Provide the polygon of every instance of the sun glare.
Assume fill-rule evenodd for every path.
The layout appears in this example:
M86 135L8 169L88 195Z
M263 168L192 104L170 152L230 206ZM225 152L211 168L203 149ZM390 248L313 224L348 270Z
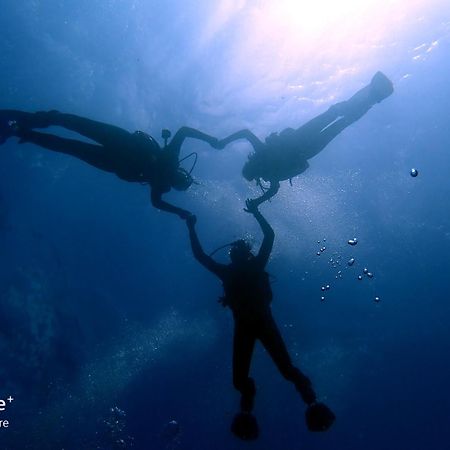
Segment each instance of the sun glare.
M277 25L285 27L296 35L300 35L312 37L323 32L333 33L343 27L348 26L348 23L362 18L367 12L372 11L378 0L342 0L338 1L328 0L316 0L309 2L290 0L282 0L278 2L267 2L265 7L264 15L278 23Z
M397 40L404 31L414 25L414 20L418 20L417 11L426 4L424 0L384 0L381 5L380 0L315 0L311 1L283 0L273 1L267 0L259 3L259 7L254 7L250 13L250 27L248 44L260 47L264 40L267 51L272 49L274 60L295 62L296 63L304 62L320 54L323 60L339 60L347 66L350 60L356 60L369 54L377 47L389 45Z
M224 6L216 10L226 14L215 22L232 27L227 30L231 40L224 75L228 80L235 79L242 83L242 95L259 94L260 88L269 96L280 90L283 86L297 90L297 98L301 98L303 86L308 85L306 91L311 92L311 86L315 86L314 98L307 101L329 102L333 95L320 88L321 83L328 85L349 73L359 75L364 80L377 70L381 70L394 60L403 45L407 34L412 35L420 22L431 11L437 11L447 0L354 0L261 0L257 1L223 0Z

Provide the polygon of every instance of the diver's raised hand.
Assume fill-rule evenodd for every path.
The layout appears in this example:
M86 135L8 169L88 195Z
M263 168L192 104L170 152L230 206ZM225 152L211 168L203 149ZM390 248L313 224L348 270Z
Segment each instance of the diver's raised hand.
M220 150L225 148L225 142L222 140L218 140L217 138L213 138L210 143L211 146L215 149L216 149Z
M259 213L258 208L258 204L257 200L253 199L247 199L245 203L246 203L246 208L244 208L244 210L245 212L253 214L253 215Z

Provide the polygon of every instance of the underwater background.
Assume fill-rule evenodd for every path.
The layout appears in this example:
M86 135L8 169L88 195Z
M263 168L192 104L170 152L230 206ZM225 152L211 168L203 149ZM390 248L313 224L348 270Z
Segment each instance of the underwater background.
M331 142L291 184L284 182L276 198L260 207L277 234L268 270L273 276L273 311L295 363L311 378L321 398L335 411L338 420L327 434L308 433L304 421L304 405L292 385L283 379L261 346L257 346L251 370L257 386L255 412L261 428L258 442L239 442L228 430L240 400L231 380L232 316L216 302L223 291L219 282L193 259L184 222L151 206L147 188L104 173L73 158L10 139L0 149L0 399L11 395L15 399L0 416L11 424L0 430L0 449L148 449L417 450L450 448L450 284L450 114L450 4L447 0L365 1L223 0L2 0L0 19L0 108L31 111L57 109L160 137L161 129L191 126L220 138L247 127L262 139L272 132L300 125L365 86L379 69L393 81L395 92ZM193 174L198 183L185 193L170 193L167 199L197 214L199 234L207 252L244 235L257 247L262 237L254 218L242 211L245 199L259 193L240 173L251 147L243 140L219 151L192 139L183 146L182 156L196 150L200 158ZM375 276L356 279L366 266ZM226 250L217 259L227 262ZM409 176L413 166L420 176ZM357 236L357 246L346 243Z

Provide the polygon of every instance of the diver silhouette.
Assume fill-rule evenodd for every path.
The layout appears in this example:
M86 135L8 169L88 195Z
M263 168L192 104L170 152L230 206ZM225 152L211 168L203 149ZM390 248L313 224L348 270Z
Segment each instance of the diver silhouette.
M256 391L255 383L249 376L251 360L256 340L260 340L285 379L293 382L302 399L308 406L306 413L307 426L312 431L326 431L336 418L326 405L318 402L310 381L300 370L293 365L283 340L271 312L272 292L268 274L265 270L274 242L274 231L266 220L258 210L254 202L247 200L245 211L253 215L263 231L264 239L257 255L252 254L249 244L244 240L232 242L229 254L232 263L228 265L218 263L203 251L195 229L196 216L192 215L186 219L193 254L198 261L222 281L225 295L220 301L232 310L234 321L233 366L233 385L241 394L240 413L236 414L230 430L240 438L245 440L256 439L258 435L258 424L252 413Z
M233 141L240 139L247 139L253 147L254 151L250 155L242 170L243 176L249 181L255 180L262 190L264 195L252 200L257 205L271 198L279 191L280 181L289 180L302 173L309 167L308 160L315 156L327 146L339 133L362 117L371 107L385 99L393 93L393 84L383 73L377 72L373 77L370 84L361 89L348 100L331 106L326 112L314 118L297 129L287 128L279 133L273 133L266 137L264 143L257 138L252 132L246 129L237 132L219 141L218 147L223 148ZM262 180L270 184L269 188L263 186Z
M187 190L194 181L189 172L180 167L179 155L181 146L186 138L195 138L206 142L213 146L217 144L216 138L189 127L181 127L167 145L167 140L170 136L169 130L163 130L162 136L165 142L163 150L151 136L141 131L131 133L121 128L75 115L62 113L55 111L30 113L16 110L0 110L0 144L4 143L10 136L19 137L19 143L29 142L60 153L71 155L101 170L114 173L123 180L150 184L152 204L157 208L186 218L190 213L163 200L162 196L173 188L182 191ZM34 128L46 128L51 126L59 126L78 133L98 143L99 145L61 137L52 134L33 131Z

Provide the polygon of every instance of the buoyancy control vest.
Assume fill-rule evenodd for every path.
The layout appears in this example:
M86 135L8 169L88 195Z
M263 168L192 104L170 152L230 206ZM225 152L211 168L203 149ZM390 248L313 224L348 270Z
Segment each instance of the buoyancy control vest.
M223 280L224 296L219 300L223 305L229 307L236 316L251 316L266 311L272 300L273 296L268 272L256 269L252 263L248 266L242 269L236 269L230 266L227 274Z

